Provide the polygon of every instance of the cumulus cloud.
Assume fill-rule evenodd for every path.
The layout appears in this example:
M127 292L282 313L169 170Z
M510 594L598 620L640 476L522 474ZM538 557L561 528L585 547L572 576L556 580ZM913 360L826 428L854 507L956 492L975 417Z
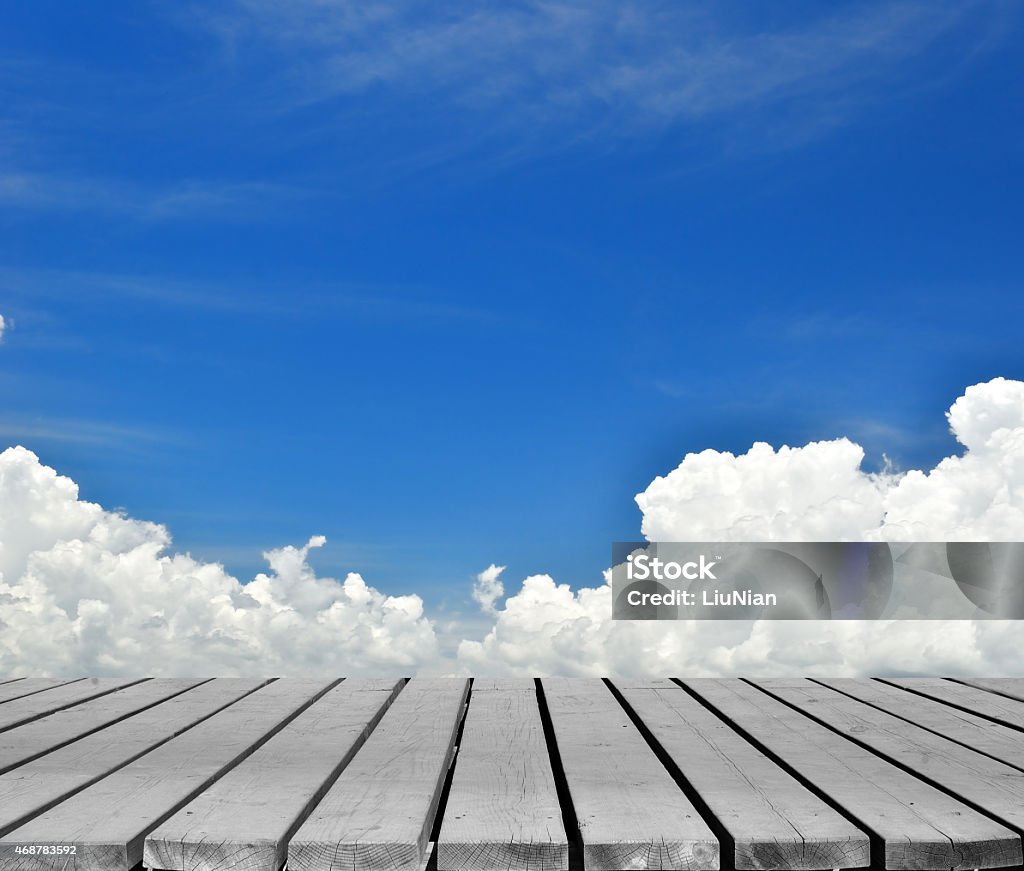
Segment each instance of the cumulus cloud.
M477 675L649 676L850 676L873 675L1024 675L1024 656L1019 639L1019 625L1006 621L830 621L697 621L691 622L611 621L611 586L573 590L547 576L528 577L519 592L507 600L488 635L481 641L462 641L457 654L464 672Z
M643 514L642 533L652 540L876 540L905 541L936 540L1019 540L1024 534L1024 382L999 378L969 387L946 414L952 434L965 449L963 455L946 457L933 470L873 474L862 471L863 448L846 439L811 443L802 447L777 449L759 442L741 456L710 450L687 455L676 469L651 483L636 499Z
M466 627L446 653L419 596L387 596L353 573L341 581L317 576L309 562L310 551L324 544L323 536L265 553L269 569L244 585L218 565L171 552L167 528L114 513L79 498L77 487L22 447L0 452L0 674L388 674L443 673L542 675L710 675L1024 674L1024 648L1019 643L1019 624L1004 621L764 622L613 622L609 581L575 590L547 575L531 575L507 598L500 565L488 566L468 591L491 623L471 639ZM678 467L639 494L644 534L653 539L770 540L1024 540L1024 383L999 378L968 388L946 414L952 433L964 449L928 470L874 473L862 471L863 449L846 439L775 449L761 442L740 456L711 450L686 455Z
M863 449L846 438L777 449L759 442L741 456L710 450L686 455L679 466L636 497L643 514L642 531L649 540L819 540L1024 540L1024 383L998 378L968 388L946 414L953 435L965 450L924 471L870 473L862 470ZM729 675L997 674L1024 675L1024 649L1019 642L1019 624L1002 621L791 622L787 621L612 622L610 584L576 590L543 575L527 578L518 592L508 597L482 641L464 641L457 652L461 663L473 673L612 675L677 674L698 676Z
M0 315L0 343L2 343L4 339L5 330L7 329L7 323L3 315Z
M866 474L860 469L865 451L846 438L793 448L784 446L776 450L766 443L755 443L745 455L709 450L687 455L681 464L666 477L658 476L636 500L643 514L641 531L649 540L680 541L777 540L828 540L857 539L870 528L873 538L885 512L885 494L892 481L891 476Z
M0 453L0 674L306 674L405 674L434 668L439 655L436 637L418 596L388 596L367 585L359 574L349 574L343 581L317 577L308 562L309 551L326 541L318 535L302 547L286 547L265 553L270 569L243 585L219 564L199 562L188 555L167 553L171 540L164 526L132 519L80 499L75 483L42 464L32 452L17 446Z
M487 569L477 575L472 592L472 597L480 606L483 613L496 614L495 602L504 595L504 586L500 579L500 575L505 571L506 566L498 566L491 564Z

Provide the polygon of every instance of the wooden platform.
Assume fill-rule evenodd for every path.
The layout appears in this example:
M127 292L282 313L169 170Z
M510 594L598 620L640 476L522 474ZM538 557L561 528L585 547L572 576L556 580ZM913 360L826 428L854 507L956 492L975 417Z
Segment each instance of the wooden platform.
M181 871L376 871L631 871L635 869L955 869L1021 867L1024 824L1024 679L632 680L518 679L58 680L0 678L0 871L128 871L136 866Z

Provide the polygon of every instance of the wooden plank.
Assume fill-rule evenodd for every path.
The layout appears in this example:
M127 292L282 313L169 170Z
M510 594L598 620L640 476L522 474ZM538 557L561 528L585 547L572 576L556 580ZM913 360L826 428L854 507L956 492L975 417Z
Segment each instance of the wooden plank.
M656 756L607 687L600 680L544 679L542 685L560 756L579 827L585 867L591 871L623 871L627 869L718 869L720 852L718 840Z
M175 679L155 679L132 685L96 699L64 709L0 733L0 774L150 707L202 683L200 679L179 680Z
M364 742L403 684L397 680L363 680L349 679L322 697L248 758L171 816L146 838L143 862L147 868L211 871L278 871L286 862L288 841Z
M869 837L732 729L672 681L640 681L613 681L625 699L728 833L734 848L734 864L736 869L831 869L860 867L870 865Z
M882 842L884 856L872 855L873 861L891 869L964 869L998 867L1022 863L1021 840L1016 833L907 773L890 762L840 736L741 680L687 679L682 682L730 722L757 741Z
M960 679L958 682L1001 695L1020 701L1024 701L1024 678L972 678L970 679Z
M819 683L898 716L921 727L1014 767L1024 770L1024 737L1019 731L963 711L932 698L926 698L877 680L851 679L816 679ZM1021 704L1003 699L1007 704Z
M568 867L568 844L533 681L487 681L479 691L476 680L465 720L456 766L438 841L438 871L565 871Z
M340 866L352 871L414 871L423 862L443 784L454 750L454 745L469 688L468 680L456 679L414 679L406 685L365 744L294 836L288 847L288 871L327 871Z
M77 847L74 864L79 871L127 871L142 860L145 835L284 727L286 723L339 681L322 679L312 680L279 680L251 694L45 812L0 839L0 849L41 843ZM19 871L48 871L64 867L67 857L39 854L22 858Z
M886 679L885 683L926 696L939 702L964 708L973 713L1024 731L1024 702L1003 696L974 686L970 686L949 680L925 678L913 679Z
M40 757L0 776L0 837L5 835L46 810L233 703L269 681L263 680L217 679L201 685L146 711ZM4 858L0 855L0 869L4 868Z
M796 706L805 714L855 740L872 751L894 762L1019 831L1024 829L1024 773L886 712L810 681L795 686L791 681L760 680L755 682L773 695Z
M472 688L472 694L489 691L495 691L505 693L516 691L531 693L536 697L536 681L532 678L474 678Z
M30 722L48 714L112 692L118 689L142 682L143 679L92 678L73 682L17 699L9 701L0 707L0 732Z
M0 686L0 704L13 700L69 684L82 681L82 678L70 679L28 678Z

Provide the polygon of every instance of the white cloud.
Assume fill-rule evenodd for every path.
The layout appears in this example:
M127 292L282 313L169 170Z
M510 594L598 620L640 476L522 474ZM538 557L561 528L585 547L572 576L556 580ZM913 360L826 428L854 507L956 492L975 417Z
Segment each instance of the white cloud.
M812 443L802 447L777 449L758 442L743 456L711 450L687 455L679 466L665 477L659 477L636 499L643 514L642 531L650 540L1014 540L1024 540L1024 383L1000 378L968 388L946 414L953 435L966 449L963 455L947 457L932 470L874 474L861 471L864 449L846 439Z
M3 315L0 315L0 343L3 342L5 330L7 329L7 323Z
M822 540L855 539L878 524L884 512L884 496L891 479L884 475L867 475L859 469L864 456L863 448L845 438L793 448L784 446L776 451L766 443L755 443L747 453L739 456L712 450L687 455L679 467L665 477L658 476L636 500L643 514L642 533L650 540L681 541L772 540Z
M636 499L643 513L643 533L653 540L1024 540L1024 383L1000 378L968 388L947 415L952 432L965 449L963 455L948 457L928 472L870 474L860 469L864 450L847 439L777 449L759 442L741 456L710 450L687 455L677 469L657 479ZM1024 674L1024 652L1017 623L1000 621L770 622L707 621L688 623L611 621L611 589L608 584L574 591L546 576L530 576L495 615L493 628L481 642L464 642L457 651L461 664L473 673L628 675L654 674L715 675Z
M243 585L217 564L199 562L187 555L165 553L171 541L164 526L131 519L79 499L76 484L40 463L32 452L19 447L0 452L0 674L272 674L404 674L435 667L438 654L436 637L418 596L387 596L367 585L357 573L340 581L316 576L307 561L309 550L325 543L319 535L302 548L287 547L265 553L271 569Z
M1024 653L1019 640L1019 625L1005 621L976 622L966 621L779 621L611 622L612 597L609 585L575 591L545 575L527 578L519 591L498 614L493 628L482 641L463 641L458 650L459 663L466 672L474 675L667 676L846 676L904 674L965 675L1024 675Z
M480 606L485 613L496 614L495 602L504 595L504 586L499 577L505 570L506 566L498 566L491 564L487 569L477 575L472 592L472 597Z
M444 631L459 640L447 656L418 596L389 597L351 573L342 581L316 576L308 556L324 539L266 552L269 570L243 585L220 566L170 552L166 528L120 515L79 499L75 482L59 476L23 447L0 452L0 673L176 674L410 674L414 672L546 675L725 675L996 674L1024 675L1024 647L1019 642L1019 624L1005 621L783 622L612 622L610 585L574 590L544 574L532 576L503 601L502 567L492 565L479 574L470 592L491 624L472 639L467 624ZM1024 540L1024 383L999 379L971 387L949 409L950 428L965 450L927 471L873 475L861 470L862 449L845 439L776 450L761 444L740 456L714 451L691 454L639 496L645 535L667 539L954 539Z
M757 30L732 16L680 4L562 0L524 4L482 3L428 15L406 2L335 4L304 0L284 4L259 0L238 0L213 12L194 12L188 21L218 35L233 66L266 52L280 69L270 92L282 103L304 106L314 101L369 91L401 93L474 111L497 109L527 129L575 123L579 128L621 135L678 120L691 121L743 109L744 113L790 101L805 118L798 127L828 129L864 101L863 90L882 81L889 96L896 90L901 66L915 60L951 31L966 31L977 45L993 12L970 4L900 2L876 8L778 20ZM760 124L760 139L770 135Z

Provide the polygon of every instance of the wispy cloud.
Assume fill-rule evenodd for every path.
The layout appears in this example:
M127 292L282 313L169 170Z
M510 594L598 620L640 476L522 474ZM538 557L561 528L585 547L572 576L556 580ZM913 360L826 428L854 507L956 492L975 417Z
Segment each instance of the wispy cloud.
M310 282L299 288L290 285L288 294L280 284L246 285L153 275L137 275L65 270L0 267L0 289L6 296L33 300L131 299L162 306L265 317L316 318L358 317L368 319L411 321L425 325L449 322L469 322L482 326L510 320L496 310L451 302L437 297L428 287L398 285L374 286L355 283Z
M276 98L300 105L358 93L400 94L423 102L441 100L467 111L500 110L503 123L567 127L623 136L678 122L692 122L799 101L806 103L798 125L832 127L871 95L861 88L882 81L889 93L901 68L962 25L981 25L974 43L987 39L1002 8L995 4L902 2L854 8L801 7L803 18L769 26L733 19L721 6L708 9L680 4L557 0L519 4L489 3L427 11L413 2L330 3L302 0L284 4L262 0L239 0L215 13L193 11L194 19L219 38L227 61L240 67L257 55L270 58L276 71Z
M189 61L126 81L122 70L51 58L0 59L0 207L119 216L149 222L193 219L270 220L325 198L418 179L424 169L458 165L458 179L579 146L605 153L670 132L695 161L703 143L711 156L794 147L848 124L873 103L938 85L978 54L999 45L1016 10L995 0L806 5L739 12L720 4L678 4L656 0L535 0L438 6L405 1L231 0L217 6L160 5L182 29ZM261 155L303 153L309 161L263 161L258 176L228 177L136 178L80 145L98 129L110 130L122 149L179 146L203 155L230 142ZM89 99L77 99L83 81Z
M980 347L992 347L993 341L986 326L984 310L978 313L964 312L958 321L956 330L950 330L943 320L945 303L939 303L934 296L931 300L921 297L920 306L912 309L904 308L881 312L871 308L854 309L852 302L845 311L805 311L791 314L781 313L761 314L749 318L744 327L749 336L766 342L817 347L842 344L855 345L869 344L876 348L903 345L911 340L919 349L930 348L939 352ZM1006 303L1008 312L1021 308L1013 300ZM900 291L905 299L913 292Z
M125 215L142 221L189 220L205 217L220 220L250 220L279 214L284 206L310 200L316 196L314 192L289 185L258 182L228 182L192 180L160 186L109 178L79 178L39 172L0 172L0 205L11 208L89 212L95 214Z
M94 420L47 417L34 417L5 414L0 420L0 442L7 446L17 444L49 444L56 443L114 447L121 449L150 446L161 444L179 444L183 442L180 435L161 429L127 426Z

